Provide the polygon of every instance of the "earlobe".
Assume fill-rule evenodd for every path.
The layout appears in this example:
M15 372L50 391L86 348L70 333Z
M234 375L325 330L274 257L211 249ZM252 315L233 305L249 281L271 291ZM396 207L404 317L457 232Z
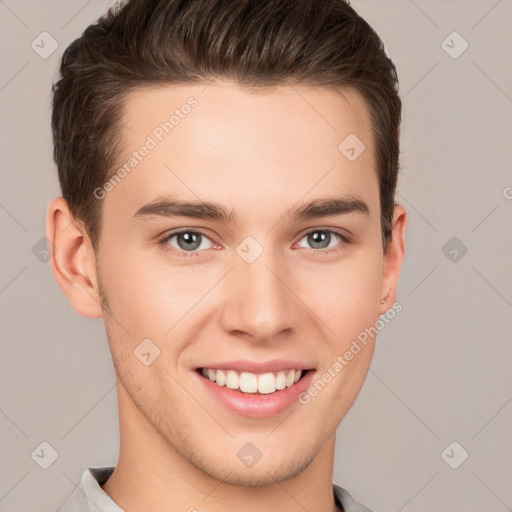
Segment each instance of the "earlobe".
M98 318L103 317L97 282L95 255L89 239L81 223L74 219L64 198L56 197L48 204L46 219L46 235L49 240L50 262L52 272L58 284L68 298L77 313L87 318Z
M405 231L407 219L405 208L401 205L395 204L392 223L392 231L388 246L384 255L384 261L381 290L381 298L379 314L383 314L392 307L396 299L396 291L405 252Z

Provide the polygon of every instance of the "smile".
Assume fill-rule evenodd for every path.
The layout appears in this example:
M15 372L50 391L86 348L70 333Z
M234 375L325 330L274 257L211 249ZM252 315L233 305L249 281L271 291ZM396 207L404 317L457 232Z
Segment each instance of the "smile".
M200 393L205 393L204 400L213 399L212 405L219 406L223 409L241 416L253 418L268 418L282 413L298 404L298 396L308 388L317 373L313 364L295 360L278 359L262 362L247 359L205 363L195 367L193 373L198 380Z
M290 369L274 372L270 372L259 374L243 371L215 369L209 368L201 368L200 372L203 377L207 378L218 386L238 391L242 393L251 394L271 394L292 386L299 381L303 373L301 369Z

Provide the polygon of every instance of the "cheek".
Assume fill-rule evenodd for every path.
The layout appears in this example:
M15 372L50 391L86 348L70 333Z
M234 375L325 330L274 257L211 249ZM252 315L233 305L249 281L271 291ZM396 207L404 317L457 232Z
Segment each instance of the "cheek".
M102 281L113 313L117 321L135 337L162 338L208 291L218 278L212 267L202 266L190 266L166 263L164 255L156 258L141 250L114 249L102 258L100 268Z
M351 259L336 265L328 266L316 272L307 289L307 303L324 322L330 328L329 332L337 344L346 342L356 336L366 327L373 324L377 319L379 315L380 296L382 269L382 260L377 252L368 252L364 254L355 254Z

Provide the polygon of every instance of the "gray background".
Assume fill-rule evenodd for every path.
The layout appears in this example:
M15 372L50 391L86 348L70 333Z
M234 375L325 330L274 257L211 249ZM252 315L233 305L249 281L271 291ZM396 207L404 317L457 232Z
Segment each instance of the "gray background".
M512 511L512 314L512 272L509 265L512 246L512 69L512 2L508 0L352 0L352 5L378 31L398 69L404 108L402 135L402 168L397 199L408 209L407 248L397 299L404 305L401 313L380 332L373 363L360 395L338 429L334 480L376 512L463 511ZM85 319L76 314L52 277L49 266L34 255L45 232L46 204L60 193L52 153L50 125L50 89L63 49L109 6L108 0L55 1L0 0L0 51L1 167L0 207L2 264L0 270L1 344L0 373L0 511L54 511L75 488L85 467L115 465L118 454L118 421L114 371L101 319ZM46 30L60 45L53 54L44 60L30 46ZM59 457L48 469L42 469L31 455L45 441L56 449ZM463 48L454 30L470 45L458 58L451 58ZM460 464L464 449L470 455L456 470L449 466ZM443 246L456 236L458 246ZM453 440L461 445L444 452Z

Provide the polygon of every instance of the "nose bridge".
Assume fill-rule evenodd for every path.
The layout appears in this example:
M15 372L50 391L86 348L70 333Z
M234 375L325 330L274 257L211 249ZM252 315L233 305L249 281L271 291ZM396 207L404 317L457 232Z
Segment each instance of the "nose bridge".
M288 288L289 275L275 251L266 248L253 262L243 256L237 257L227 285L226 300L222 314L222 322L225 330L243 332L257 340L270 339L276 336L283 331L296 327L298 321L297 300ZM240 248L245 248L242 243Z

